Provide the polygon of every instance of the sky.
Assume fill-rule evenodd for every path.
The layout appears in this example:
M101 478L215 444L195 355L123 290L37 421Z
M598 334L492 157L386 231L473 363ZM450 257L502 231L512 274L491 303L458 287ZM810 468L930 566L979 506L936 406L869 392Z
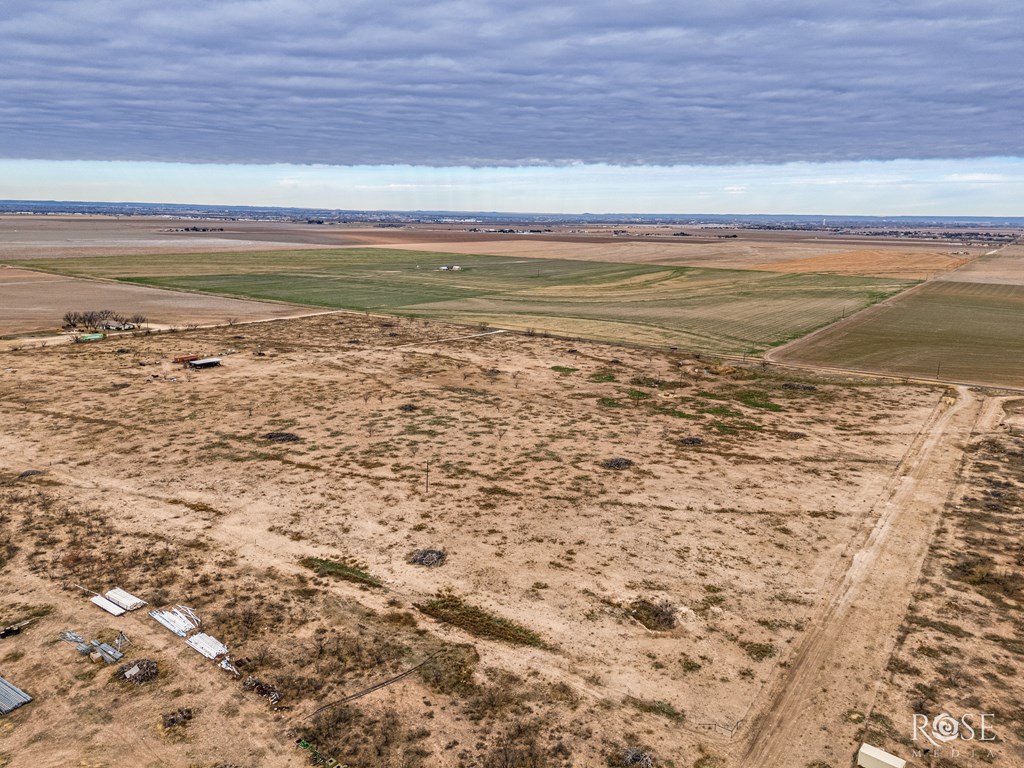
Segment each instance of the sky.
M0 0L0 198L316 206L338 208L610 212L1024 215L1024 50L1019 37L1019 4L1008 0L865 0L844 4L814 0L624 0L514 1L208 0L155 4L147 0Z

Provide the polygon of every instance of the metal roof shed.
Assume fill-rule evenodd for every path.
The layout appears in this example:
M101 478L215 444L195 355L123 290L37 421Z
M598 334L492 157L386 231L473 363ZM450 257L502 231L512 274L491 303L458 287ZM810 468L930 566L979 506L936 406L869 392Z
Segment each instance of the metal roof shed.
M186 364L193 369L200 369L221 366L221 358L213 357L209 357L190 361Z
M4 715L23 705L32 701L32 697L4 679L0 677L0 715Z
M904 768L907 761L871 745L863 742L857 756L857 764L858 768Z

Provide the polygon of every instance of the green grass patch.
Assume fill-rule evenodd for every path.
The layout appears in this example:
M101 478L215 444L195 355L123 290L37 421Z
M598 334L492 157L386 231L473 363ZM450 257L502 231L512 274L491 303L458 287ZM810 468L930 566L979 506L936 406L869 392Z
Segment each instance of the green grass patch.
M607 371L602 371L591 374L588 378L589 381L597 383L613 382L616 381L616 377L614 373Z
M300 564L322 576L329 576L373 587L382 587L381 581L365 571L353 565L340 562L312 557L305 557L300 560Z
M775 403L771 402L767 393L757 390L749 390L736 393L736 399L742 404L752 408L756 408L776 412L783 410L782 406Z
M552 366L550 369L558 373L565 375L571 374L579 370L576 368L564 366Z
M739 645L747 654L752 659L756 661L762 661L775 656L778 651L772 643L764 643L745 641L740 641Z
M441 592L435 598L423 603L414 604L416 608L429 616L457 627L475 636L514 644L544 648L548 646L536 632L470 604L450 592Z
M685 719L685 713L676 709L673 705L667 702L655 700L645 700L629 696L626 700L629 704L639 711L665 717L676 722L683 722Z

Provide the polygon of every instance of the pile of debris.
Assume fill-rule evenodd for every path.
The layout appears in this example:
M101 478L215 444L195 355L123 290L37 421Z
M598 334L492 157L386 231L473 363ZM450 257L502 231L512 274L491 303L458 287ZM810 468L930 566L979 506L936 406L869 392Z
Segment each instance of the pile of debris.
M138 685L155 680L159 672L157 663L149 659L140 659L136 661L124 664L118 668L114 678Z
M413 412L419 409L415 404L408 403L410 404L404 404L398 407L401 412Z
M435 567L443 565L447 556L445 550L429 549L416 549L410 556L407 562L411 564L421 565L427 567Z
M282 694L273 686L267 683L261 681L254 676L250 675L246 679L243 684L245 689L255 692L258 695L269 700L272 705L276 705L281 700Z
M705 444L703 438L695 436L689 436L679 439L680 444L688 446L697 446Z
M189 708L181 708L172 712L164 714L162 718L162 726L166 731L172 728L186 725L191 721L195 714L193 710Z
M629 748L624 751L622 764L625 766L640 766L640 768L653 768L653 760L649 754L638 748Z

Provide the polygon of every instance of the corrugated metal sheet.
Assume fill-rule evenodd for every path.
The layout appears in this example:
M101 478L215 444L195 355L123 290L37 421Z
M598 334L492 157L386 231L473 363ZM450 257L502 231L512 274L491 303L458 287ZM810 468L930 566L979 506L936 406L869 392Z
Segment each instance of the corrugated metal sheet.
M127 611L136 610L146 605L146 602L120 588L115 588L108 591L104 596L109 600Z
M119 616L125 613L125 609L101 595L96 595L91 598L91 602L114 616Z
M149 615L178 636L183 637L200 626L200 621L195 612L184 606L180 605L169 611L150 611Z
M23 705L32 701L32 697L4 679L0 677L0 714L6 714Z
M114 663L122 658L124 654L112 647L104 643L95 640L91 640L91 644L102 657L104 661L108 664Z
M208 658L213 660L217 657L228 653L228 648L219 641L212 637L204 633L198 633L187 639L185 643Z

